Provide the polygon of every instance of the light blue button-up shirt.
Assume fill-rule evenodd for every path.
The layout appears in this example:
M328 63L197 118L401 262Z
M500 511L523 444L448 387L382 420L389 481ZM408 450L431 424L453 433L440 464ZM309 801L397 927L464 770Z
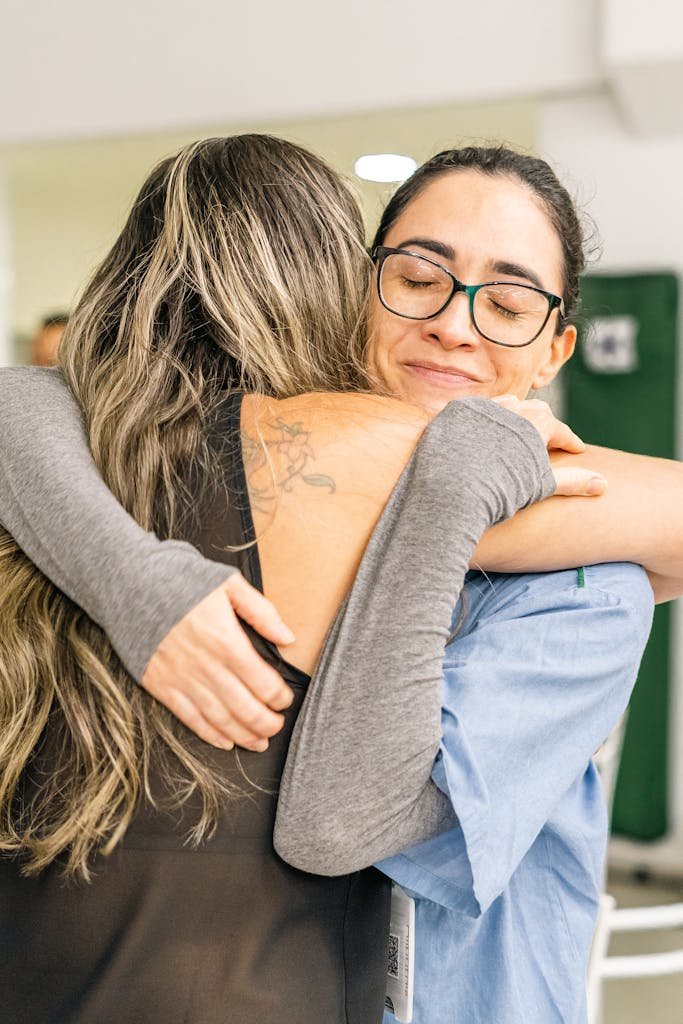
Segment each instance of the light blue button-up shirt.
M643 569L624 563L556 573L529 575L471 574L453 620L458 638L448 647L444 663L443 739L433 774L434 781L452 799L460 827L379 864L380 868L416 897L414 1024L579 1024L585 1020L585 975L599 893L607 830L604 799L591 756L616 724L627 704L651 624L654 597ZM385 1013L385 1024L395 1024L393 1014Z

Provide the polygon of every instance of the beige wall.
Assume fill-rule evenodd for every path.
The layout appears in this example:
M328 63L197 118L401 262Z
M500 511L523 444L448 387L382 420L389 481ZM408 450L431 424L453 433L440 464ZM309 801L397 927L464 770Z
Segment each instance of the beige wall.
M140 184L155 161L198 136L245 128L211 127L191 133L17 147L4 152L11 231L14 283L10 303L12 332L16 336L16 361L22 361L26 351L22 341L32 331L41 315L54 309L70 306L88 274L110 245ZM466 140L504 139L524 148L533 149L536 141L537 107L531 102L441 107L259 126L246 126L246 130L271 130L318 151L342 172L351 175L355 158L365 152L395 151L409 153L420 162L439 149ZM370 230L374 225L391 187L358 182Z

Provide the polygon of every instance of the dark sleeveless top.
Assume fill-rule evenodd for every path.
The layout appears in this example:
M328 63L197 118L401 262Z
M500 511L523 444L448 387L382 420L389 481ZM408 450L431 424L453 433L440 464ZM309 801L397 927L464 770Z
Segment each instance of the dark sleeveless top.
M97 858L92 883L67 882L57 865L33 879L21 878L18 862L0 858L0 1019L7 1024L324 1024L374 1024L382 1020L386 975L390 881L374 869L332 879L301 873L281 860L271 845L278 787L293 726L306 691L308 676L282 660L274 647L252 631L249 635L262 656L281 672L296 694L285 725L264 754L216 751L182 729L183 742L207 752L219 771L242 787L245 795L227 802L216 835L197 849L184 844L192 813L183 822L143 805L118 849L108 858ZM188 534L208 557L238 566L256 587L262 582L255 545L237 553L225 548L254 539L242 461L239 425L241 395L233 394L225 403L215 428L226 482L199 502L200 513Z

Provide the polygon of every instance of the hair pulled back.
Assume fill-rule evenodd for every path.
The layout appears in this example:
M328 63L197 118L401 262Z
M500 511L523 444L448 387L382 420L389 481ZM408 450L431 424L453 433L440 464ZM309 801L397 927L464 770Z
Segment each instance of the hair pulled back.
M558 324L558 330L562 329L573 315L578 303L579 279L585 265L584 234L573 200L548 163L542 159L518 152L501 144L492 148L471 146L442 151L420 166L396 191L384 210L372 247L382 245L388 232L407 207L435 180L450 172L461 170L475 170L490 176L500 175L517 180L528 188L543 205L561 244L563 259L562 273L565 316Z

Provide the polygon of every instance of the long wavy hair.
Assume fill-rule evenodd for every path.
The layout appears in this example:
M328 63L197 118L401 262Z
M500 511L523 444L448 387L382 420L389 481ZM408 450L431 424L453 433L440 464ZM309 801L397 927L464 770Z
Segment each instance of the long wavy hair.
M108 487L139 524L164 539L178 534L191 490L210 485L214 465L207 434L212 415L231 387L283 398L305 392L365 389L366 304L371 273L360 210L347 184L319 158L290 143L260 134L198 141L157 166L146 181L115 244L93 276L71 318L59 353L63 371L82 412L93 457ZM32 876L57 859L68 874L89 878L93 853L110 853L125 833L142 798L155 802L151 772L162 770L169 803L177 810L198 800L200 808L189 837L195 844L212 833L225 799L235 793L198 746L189 744L170 714L128 676L100 628L33 566L4 530L0 534L0 850L19 858L23 872Z

